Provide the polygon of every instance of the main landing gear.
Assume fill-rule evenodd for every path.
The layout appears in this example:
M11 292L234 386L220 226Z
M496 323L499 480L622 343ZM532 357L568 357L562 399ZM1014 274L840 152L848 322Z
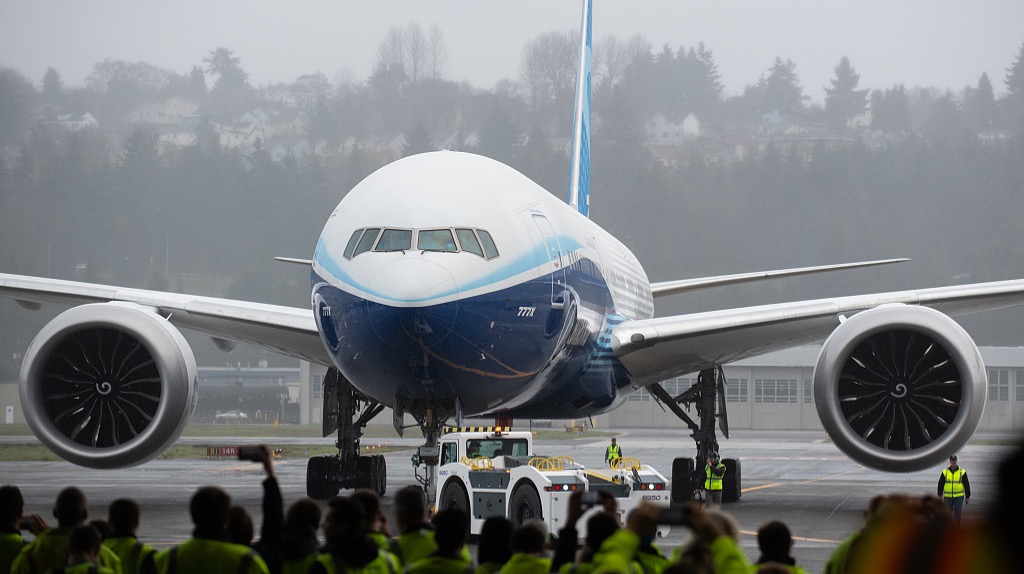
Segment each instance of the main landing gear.
M380 455L360 455L360 440L367 423L384 409L383 405L362 395L337 370L331 367L324 379L323 437L338 430L338 438L336 445L339 451L338 455L320 455L311 457L307 464L307 495L312 498L322 500L335 496L342 489L370 488L382 497L386 493L387 475L384 457Z
M703 488L706 477L705 466L710 453L718 453L719 447L715 430L716 420L725 438L729 437L728 421L726 412L725 389L726 380L722 368L718 366L700 371L697 384L673 398L659 383L646 388L658 401L666 406L689 427L696 444L696 458L682 457L674 459L672 469L672 487L670 500L672 504L681 504L693 499L696 492ZM741 460L728 458L721 461L727 468L723 481L723 502L735 502L741 498ZM690 418L679 405L696 407L698 422Z

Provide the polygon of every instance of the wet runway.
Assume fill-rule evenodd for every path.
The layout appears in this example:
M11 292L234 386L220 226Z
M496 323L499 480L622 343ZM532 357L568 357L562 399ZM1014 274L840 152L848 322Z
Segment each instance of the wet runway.
M848 459L828 442L822 431L736 431L730 440L721 440L722 457L742 459L742 500L724 507L736 519L743 534L741 544L751 559L757 559L756 528L770 520L786 521L796 538L794 557L809 572L820 572L833 547L861 524L861 513L873 495L891 492L934 494L942 466L912 474L889 474L863 468ZM204 485L219 485L250 510L258 527L260 516L263 471L259 465L228 459L208 460L157 460L138 467L107 472L85 469L61 462L3 463L0 467L0 484L18 484L26 499L26 513L38 513L49 519L55 494L66 485L77 485L85 491L94 518L105 518L107 504L118 497L136 498L143 510L140 538L161 548L187 539L192 529L187 504L195 489ZM694 455L693 442L684 431L645 429L620 431L618 440L625 456L637 457L670 478L673 457ZM958 452L961 465L968 470L973 496L964 516L979 515L995 496L994 478L997 464L1012 448L1008 446L971 445ZM541 455L565 454L590 467L602 467L607 439L539 441L534 449ZM409 446L409 450L385 454L388 470L388 490L384 502L389 510L391 497L402 486L415 483L410 458L418 439L389 440L389 445ZM305 459L289 459L274 463L286 504L305 494ZM686 535L685 529L678 529L660 543L664 550L679 544ZM223 445L259 442L251 439L212 439ZM0 448L15 439L0 438ZM364 447L378 443L374 440L367 440Z

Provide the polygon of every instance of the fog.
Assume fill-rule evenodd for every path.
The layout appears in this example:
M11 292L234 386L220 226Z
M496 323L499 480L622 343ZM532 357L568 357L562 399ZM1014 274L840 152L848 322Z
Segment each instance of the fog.
M489 89L502 79L517 78L523 45L538 35L550 31L578 30L579 0L519 0L506 2L471 0L386 0L370 2L304 1L218 1L184 0L161 6L134 0L94 2L41 0L0 2L0 65L15 68L38 83L49 66L55 68L69 86L83 83L94 63L107 59L143 61L184 74L219 45L234 51L254 85L293 81L301 75L322 71L331 80L369 76L378 44L391 28L417 21L425 28L435 23L444 34L450 55L449 78ZM715 52L727 96L739 94L747 84L755 83L777 56L794 62L808 97L821 103L834 65L843 56L848 56L862 76L862 87L883 88L897 83L957 90L975 83L983 72L1000 79L1021 41L1024 3L1012 0L982 0L966 3L955 0L867 0L852 3L816 0L736 0L721 2L666 0L595 1L594 34L598 45L607 34L623 39L642 33L655 49L704 43Z
M570 128L573 53L549 69L525 74L531 57L552 56L578 28L580 3L452 1L352 3L178 2L165 5L131 2L0 2L0 271L307 307L308 269L274 262L272 256L309 258L326 217L348 190L370 172L402 156L443 147L479 153L510 164L561 198L567 178L563 144ZM658 300L659 315L783 301L1024 277L1019 216L1024 210L1024 2L885 2L597 2L594 19L595 51L604 57L595 76L591 216L634 251L653 281L894 257L913 258L897 266L751 285ZM52 308L35 314L0 299L0 350L0 380L13 377L16 360ZM407 55L386 56L414 28L428 33L439 29L447 58L434 74L414 74ZM1022 345L1021 311L977 315L963 321L981 345ZM213 365L265 354L223 356L200 337L199 359ZM835 85L844 56L852 66L842 97L827 103L824 88ZM176 120L167 102L187 108Z

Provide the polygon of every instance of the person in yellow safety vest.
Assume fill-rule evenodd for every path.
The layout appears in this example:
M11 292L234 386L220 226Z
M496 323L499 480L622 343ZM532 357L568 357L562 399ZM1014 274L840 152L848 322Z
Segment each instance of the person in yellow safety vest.
M512 556L500 570L501 574L546 574L551 571L552 560L545 555L548 549L548 529L543 521L532 519L523 524L513 532L511 542Z
M324 550L311 565L308 572L312 574L394 574L401 570L394 557L380 549L376 542L368 537L365 528L364 510L362 505L349 497L335 497L330 502L323 526L327 543Z
M11 564L27 543L23 539L21 535L21 529L23 518L24 501L20 489L12 485L0 486L0 573L9 573Z
M494 574L500 571L501 567L511 558L511 551L509 543L514 530L510 522L506 517L498 515L492 515L484 521L479 537L477 548L477 561L478 565L473 574ZM572 545L575 547L575 540Z
M463 550L469 527L469 519L463 511L456 508L451 508L439 511L434 518L434 538L437 545L437 550L426 557L410 563L404 570L405 574L472 574L474 570L472 561L464 556Z
M69 534L67 544L68 566L52 570L53 574L113 574L114 570L97 564L98 555L102 546L100 533L93 525L84 525L73 528Z
M796 565L796 561L791 555L793 543L791 532L786 524L780 521L770 521L759 528L757 532L757 541L760 552L760 556L756 563L751 566L751 574L755 573L762 565L771 564L776 564L783 567L793 574L807 574L804 569Z
M154 558L157 551L149 545L141 542L137 539L136 534L140 519L140 509L137 503L131 499L123 498L112 502L108 510L108 521L113 533L102 542L103 546L111 549L121 560L124 574L152 574L156 572Z
M194 526L192 537L180 545L158 552L155 559L157 570L160 574L186 574L196 572L218 572L228 574L269 574L268 567L260 555L247 546L230 542L226 530L231 502L230 496L219 487L207 486L198 489L192 496L189 509Z
M958 524L961 520L963 506L969 503L971 495L970 485L966 470L959 466L956 454L949 456L949 467L943 470L939 478L937 490L937 496L941 497L951 511Z
M365 512L365 527L367 534L381 549L390 553L390 539L387 533L386 524L386 519L381 510L379 497L375 491L367 488L361 488L353 491L350 497L362 505Z
M616 438L612 438L611 443L606 449L606 461L609 466L611 466L614 459L622 458L622 451L620 446L616 442Z
M41 574L50 569L64 568L67 564L67 542L72 528L85 524L88 518L88 509L85 494L77 487L67 487L58 494L53 512L59 526L38 533L34 541L24 547L11 565L11 574ZM101 546L98 561L100 565L111 569L118 574L122 573L121 561L113 551Z
M312 563L316 560L319 553L317 537L317 531L319 527L321 518L321 511L318 503L312 499L303 497L290 504L284 516L284 531L281 538L281 574L306 574Z
M704 489L708 495L708 502L710 506L720 506L722 502L723 481L726 471L725 465L721 463L717 452L713 452L709 455L705 469L705 473L706 477L704 485Z

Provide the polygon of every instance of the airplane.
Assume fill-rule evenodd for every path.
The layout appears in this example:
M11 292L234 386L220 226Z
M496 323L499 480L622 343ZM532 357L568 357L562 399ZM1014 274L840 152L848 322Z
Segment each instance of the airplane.
M639 260L625 245L589 219L591 0L584 0L568 197L562 201L508 165L471 153L440 151L410 156L381 167L349 191L328 218L310 259L281 258L309 269L310 308L298 308L0 273L0 294L32 310L49 303L69 308L43 327L27 349L19 379L22 407L33 433L56 454L77 465L106 469L146 463L174 443L189 421L198 397L196 361L179 328L205 333L225 352L240 341L328 367L324 396L325 437L337 429L339 454L311 458L307 467L307 492L323 499L347 487L368 486L383 494L387 471L380 456L360 456L359 441L365 423L389 406L398 430L410 414L425 436L418 460L429 469L437 465L437 440L446 421L471 416L494 417L499 425L526 418L580 419L612 410L638 389L647 389L688 424L698 445L697 461L716 447L715 422L729 435L714 399L724 391L720 365L771 351L824 341L814 373L814 398L825 430L844 454L866 467L906 473L936 465L965 444L980 422L987 394L986 370L975 343L951 316L1024 304L1024 279L793 302L657 317L654 300L701 289L900 262L892 259L651 283ZM701 374L696 392L670 397L658 382L695 371ZM678 405L700 400L704 406L700 425L688 419ZM433 482L429 471L420 479L429 493Z

